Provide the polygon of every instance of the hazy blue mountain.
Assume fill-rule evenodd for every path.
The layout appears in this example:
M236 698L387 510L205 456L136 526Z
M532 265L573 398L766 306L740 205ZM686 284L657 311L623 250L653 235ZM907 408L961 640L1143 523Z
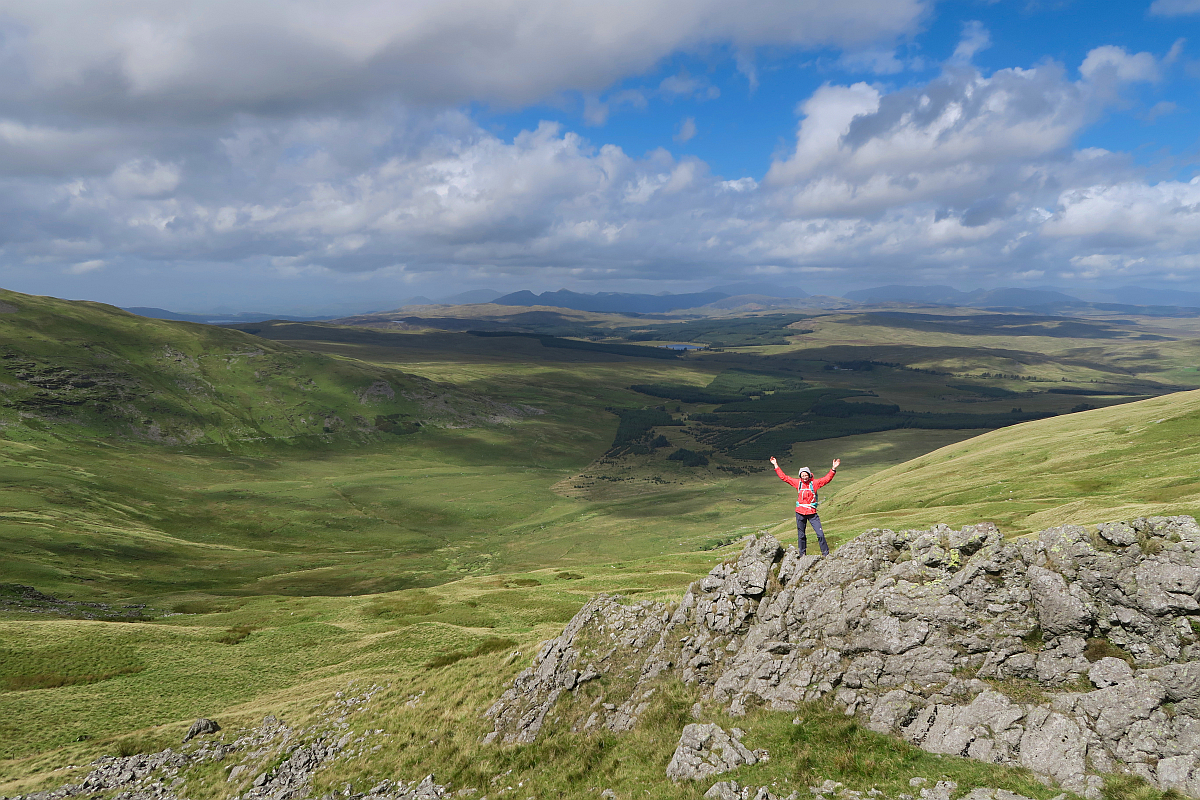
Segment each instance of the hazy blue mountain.
M968 294L948 286L937 285L931 286L889 285L868 289L851 291L843 293L842 297L859 302L869 303L876 302L905 302L934 303L952 305L964 305L969 298Z
M1125 286L1111 294L1111 299L1115 302L1126 304L1186 307L1200 308L1200 292L1196 292L1174 289L1151 289L1134 286Z
M714 291L695 293L657 295L605 292L590 294L578 293L563 289L556 292L544 292L538 295L526 290L505 295L492 301L498 305L521 306L531 306L538 305L601 313L661 313L674 310L698 307L728 297L726 293Z
M792 286L781 286L764 282L740 282L727 285L713 287L707 291L721 293L729 296L752 295L787 299L792 298L806 298L811 295L802 289Z
M479 289L462 292L451 296L441 298L437 302L450 305L489 303L500 297L504 293L498 291L487 289Z
M989 306L1029 307L1055 303L1081 303L1079 299L1056 290L1045 288L1032 289L1016 288L999 288L991 290L978 290L968 294L968 300L964 305L980 307Z
M1015 288L980 289L966 293L949 286L938 285L928 286L890 285L876 288L846 292L843 296L854 301L867 303L890 302L903 302L926 303L970 307L1030 307L1062 303L1080 303L1079 299L1049 287L1043 287L1031 289Z

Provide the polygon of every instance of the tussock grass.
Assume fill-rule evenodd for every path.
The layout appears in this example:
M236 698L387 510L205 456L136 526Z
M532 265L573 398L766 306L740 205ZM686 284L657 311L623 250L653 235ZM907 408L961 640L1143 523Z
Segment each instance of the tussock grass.
M1131 775L1112 775L1106 776L1102 790L1103 800L1186 800L1186 796L1174 789L1162 790L1156 789L1139 776Z

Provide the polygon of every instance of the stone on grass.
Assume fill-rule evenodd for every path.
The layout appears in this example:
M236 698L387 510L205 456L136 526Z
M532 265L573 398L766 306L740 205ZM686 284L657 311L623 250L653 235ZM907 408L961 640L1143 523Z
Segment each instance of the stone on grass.
M738 739L715 724L691 723L684 728L676 750L667 768L667 777L677 782L682 780L699 781L734 769L744 764L753 765L760 760L756 754L744 746Z
M221 730L219 724L213 720L206 718L197 718L185 735L182 741L185 743L197 736L215 733Z

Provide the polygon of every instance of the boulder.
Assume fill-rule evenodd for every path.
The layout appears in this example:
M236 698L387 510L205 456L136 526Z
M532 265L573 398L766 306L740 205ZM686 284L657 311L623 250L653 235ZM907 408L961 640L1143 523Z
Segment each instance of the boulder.
M759 756L741 743L738 737L727 732L716 724L691 723L685 726L676 749L667 767L666 774L673 781L699 781L735 769L743 764L752 765L759 761Z
M220 732L221 728L216 721L206 718L198 718L193 723L183 738L183 744L198 736Z

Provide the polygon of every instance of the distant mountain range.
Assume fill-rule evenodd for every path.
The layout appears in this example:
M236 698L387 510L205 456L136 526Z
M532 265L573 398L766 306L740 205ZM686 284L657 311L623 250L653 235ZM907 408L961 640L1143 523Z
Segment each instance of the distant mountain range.
M693 308L724 299L730 295L722 292L708 292L658 295L603 292L592 294L578 293L563 289L556 292L544 292L539 295L526 290L505 295L491 301L498 305L519 306L548 306L601 313L663 313L675 310Z
M797 287L781 287L770 284L743 282L713 288L703 292L672 294L644 294L613 292L579 293L564 289L554 292L535 293L525 290L504 295L489 301L499 305L518 306L549 306L601 313L661 313L703 306L737 297L746 296L748 300L803 298L810 296Z
M720 292L730 296L750 295L786 299L810 297L809 293L797 287L781 286L763 282L740 282L727 285L712 287L709 292Z
M711 288L703 292L648 294L616 292L581 293L564 289L537 293L526 290L505 294L489 289L472 290L434 300L424 296L408 298L401 305L463 305L489 303L516 307L545 306L600 313L655 314L697 308L765 310L800 307L838 308L839 298L813 297L798 287L756 282L740 282ZM1111 303L1088 302L1052 287L979 289L967 292L943 285L890 285L846 292L841 296L854 303L871 304L895 302L983 308L1022 308L1047 313L1071 313L1072 308L1084 313L1088 309L1121 313L1136 313L1138 308L1156 307L1158 315L1185 314L1181 309L1200 309L1200 292L1127 286L1089 297L1111 297ZM250 312L212 312L205 314L185 314L152 307L131 307L123 310L146 317L216 324L254 323L271 319L323 321L342 318L346 315L304 316Z
M1112 301L1125 304L1142 305L1149 305L1200 308L1200 292L1195 292L1173 289L1150 289L1133 286L1124 286L1111 295Z
M1050 288L1003 288L965 292L943 285L924 286L890 285L876 288L846 292L843 296L848 299L863 303L898 302L930 303L964 307L1029 307L1063 303L1083 303L1080 299Z

